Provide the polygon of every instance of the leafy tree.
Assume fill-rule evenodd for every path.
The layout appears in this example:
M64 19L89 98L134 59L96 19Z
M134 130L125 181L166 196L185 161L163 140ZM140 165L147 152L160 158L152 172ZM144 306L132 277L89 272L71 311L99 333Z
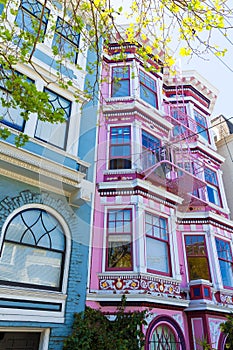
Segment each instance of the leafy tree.
M226 342L226 346L225 344L226 349L233 349L233 314L229 314L231 315L226 315L227 321L225 323L221 323L220 326L221 331L226 335L227 335Z
M95 310L87 306L83 313L75 314L72 334L65 340L63 350L91 350L95 349L102 350L109 350L113 345L115 350L141 350L144 344L144 335L142 331L142 326L145 322L144 320L146 311L137 311L131 312L125 311L126 302L125 295L122 299L121 304L117 310L114 321L110 321L100 310Z
M49 78L42 74L35 62L34 55L38 46L53 36L56 25L54 16L47 11L48 4L55 8L63 7L63 17L76 33L82 34L82 43L76 49L78 54L85 54L87 47L95 51L97 60L86 69L91 73L96 72L96 83L98 83L99 69L101 62L101 37L107 45L111 40L118 43L121 48L119 55L120 59L124 58L125 41L137 45L137 50L136 54L140 55L146 66L150 69L147 63L153 60L157 61L157 66L170 67L174 64L174 59L169 47L177 47L181 56L187 56L195 54L200 55L210 52L223 56L227 50L217 47L213 41L213 32L217 31L227 37L232 29L232 13L233 9L231 0L132 0L119 7L114 0L70 0L42 1L41 11L37 13L37 19L33 18L29 21L22 19L20 26L14 19L18 12L19 0L0 0L0 9L3 4L4 9L0 17L0 86L5 89L5 94L0 101L10 113L11 108L15 109L20 107L22 117L27 120L31 113L37 113L39 119L55 123L64 121L62 109L54 111L49 102L47 93L39 91L32 82L27 82L24 77L17 74L17 67L26 65L42 78L46 85L57 83L64 89L69 89L73 84L72 79L67 79L62 73L62 68L67 62L72 61L74 53L68 52L65 45L59 40L53 43L52 52L57 71L55 76L51 74ZM123 14L129 23L124 27L116 25ZM10 133L6 127L0 130L0 137L7 138ZM28 138L23 134L18 134L18 146ZM50 29L45 32L45 23L48 19L51 24ZM80 91L76 91L76 99L80 102ZM77 69L83 69L76 64Z

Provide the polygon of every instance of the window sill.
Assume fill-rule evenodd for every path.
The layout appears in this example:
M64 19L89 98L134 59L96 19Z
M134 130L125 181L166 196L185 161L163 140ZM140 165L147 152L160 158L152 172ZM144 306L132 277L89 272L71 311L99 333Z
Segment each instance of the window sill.
M20 287L12 287L0 286L0 320L17 321L22 321L22 316L24 321L37 322L43 322L64 323L64 318L66 299L66 295L61 292L47 291L44 290L28 289Z

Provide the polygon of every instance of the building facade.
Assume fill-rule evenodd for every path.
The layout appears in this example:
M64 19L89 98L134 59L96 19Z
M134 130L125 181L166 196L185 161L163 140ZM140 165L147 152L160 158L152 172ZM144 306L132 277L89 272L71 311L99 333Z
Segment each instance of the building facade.
M101 96L101 108L99 116L96 167L96 186L92 238L90 250L90 272L87 299L87 304L102 311L114 314L122 294L126 294L128 310L149 309L145 330L146 340L145 350L162 349L202 349L200 342L205 339L214 348L223 350L225 345L225 337L221 334L219 324L225 320L225 314L231 312L233 304L232 245L232 228L222 180L221 164L224 158L217 153L210 127L210 115L216 99L217 90L195 71L188 71L175 77L169 77L151 60L149 69L142 63L134 45L125 44L124 51L127 57L122 60L118 57L119 47L113 42L103 57Z
M49 96L49 102L54 109L58 107L63 109L66 121L62 124L53 124L39 120L34 112L26 122L21 116L19 108L8 111L5 107L1 106L0 128L8 127L12 136L0 141L0 189L1 256L0 261L0 349L58 350L63 348L63 339L71 333L74 312L82 312L85 306L88 263L88 247L90 235L92 176L88 169L90 164L85 160L88 150L85 144L90 148L95 146L95 134L88 138L87 125L82 133L81 118L81 105L86 102L83 94L85 79L86 56L84 50L77 54L77 50L83 44L79 34L72 32L72 28L64 17L62 9L57 2L47 2L42 17L42 4L38 1L22 0L15 12L10 7L13 3L5 7L1 6L1 11L6 11L8 22L17 22L18 28L31 31L34 24L42 18L44 34L50 33L43 42L37 45L33 55L33 66L18 64L16 68L17 74L22 74L36 84L38 91L46 91ZM74 85L65 90L56 81L58 67L51 48L59 41L70 54L67 61L58 65L65 79L72 79ZM17 148L15 144L15 137L20 131L29 135L29 140L23 147ZM5 91L1 85L1 97L4 97ZM78 92L80 102L75 101ZM82 134L82 145L78 143ZM49 14L53 14L51 22ZM92 118L97 114L92 112Z

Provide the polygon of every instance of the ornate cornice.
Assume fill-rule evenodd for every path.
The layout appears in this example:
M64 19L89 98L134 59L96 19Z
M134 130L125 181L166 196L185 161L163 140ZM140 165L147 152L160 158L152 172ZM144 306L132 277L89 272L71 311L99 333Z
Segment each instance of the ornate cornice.
M129 98L126 100L118 101L120 100L111 98L107 100L107 104L103 105L103 112L106 117L109 121L114 119L112 118L117 118L125 116L137 116L148 121L155 126L162 128L163 130L167 132L173 128L173 125L167 121L164 117L164 113L152 107L143 105L143 104L133 98Z
M98 184L98 191L102 197L118 196L140 195L147 198L152 199L161 203L169 206L173 208L178 204L182 204L182 198L171 193L167 191L161 187L155 186L146 181L138 179L135 179L131 181L103 182Z
M15 146L2 142L0 151L1 155L1 163L0 174L22 182L28 183L28 184L52 190L58 193L64 193L69 196L74 191L81 188L80 187L83 182L88 182L84 179L86 174L77 170L69 168L63 164L54 161L23 149L16 148ZM90 188L92 187L90 182Z
M221 228L230 232L233 232L233 222L223 217L218 215L214 215L213 213L209 213L209 216L207 217L185 217L178 217L177 220L178 224L185 225L197 224L198 225L202 224L203 225L212 225ZM198 215L201 215L201 213L198 213Z

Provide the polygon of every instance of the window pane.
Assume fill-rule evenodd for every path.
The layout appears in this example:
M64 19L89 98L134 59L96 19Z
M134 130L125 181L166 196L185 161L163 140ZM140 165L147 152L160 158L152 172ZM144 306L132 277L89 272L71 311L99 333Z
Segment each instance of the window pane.
M217 189L208 185L206 186L207 190L208 198L209 202L213 203L217 205L220 205L220 201L219 194Z
M53 145L63 149L65 148L66 137L67 127L67 123L59 124L53 124L39 120L38 121L35 136L36 137Z
M221 260L219 260L220 267L222 279L223 285L226 286L233 287L233 277L232 266L232 262L228 262Z
M112 97L118 97L129 96L129 80L121 80L113 83L112 93Z
M233 287L233 281L232 262L232 256L230 244L229 242L216 238L216 245L219 261L222 278L223 285L226 286Z
M152 350L176 350L180 349L180 341L177 341L171 329L166 325L161 325L157 326L153 333L151 340L149 342L150 345L149 349Z
M123 67L113 67L112 74L112 97L118 97L129 96L130 94L130 84L129 71L129 67L127 66Z
M68 120L70 115L71 109L71 102L68 100L47 89L44 90L49 94L49 101L54 111L57 109L62 109L64 112L64 116L67 120L63 123L54 124L38 120L36 129L35 136L36 137L42 140L60 148L65 148L66 139L68 128Z
M169 273L169 267L168 250L167 243L148 237L146 238L147 264L147 268L153 270L162 272L167 273Z
M113 77L120 78L118 79L126 78L126 80L129 76L129 67L127 66L123 66L125 67L113 67Z
M203 279L210 280L210 277L208 259L207 252L205 244L205 236L203 235L186 235L185 238L186 249L187 259L189 270L189 276L190 280L197 279Z
M205 119L205 117L195 110L194 109L194 114L196 122L203 126L203 127L207 127L206 117Z
M50 249L54 249L62 251L64 250L65 246L64 234L62 228L58 222L53 216L46 212L42 210L36 209L30 209L19 213L13 218L7 227L5 235L5 240L13 242L34 245Z
M140 70L139 77L140 75L140 82L144 84L146 86L152 90L156 91L156 84L155 80L148 75L144 73L144 72Z
M15 107L17 108L9 107L4 107L2 106L2 102L9 103L7 102L11 103L12 99L11 94L9 90L7 90L7 84L12 78L12 73L8 70L1 68L0 71L0 99L4 100L0 103L0 122L16 129L16 130L23 131L25 123L23 117L19 114L24 111L23 109L18 106ZM23 81L33 84L35 82L34 81L28 78L23 79ZM16 71L14 73L17 77L18 76L22 77L22 74Z
M123 210L110 210L107 217L108 219L107 228L108 226L108 240L107 263L107 268L131 268L132 263L131 258L132 253L131 250L131 234L132 230L131 217L131 209L125 209Z
M148 76L148 75L141 71L140 71L139 75L140 79L140 98L142 99L151 105L157 108L157 100L156 81L152 78Z
M208 133L207 129L206 131L207 125L206 118L198 112L195 109L194 112L194 117L197 124L197 132L208 141L209 141Z
M154 237L160 238L166 240L168 239L167 234L167 223L166 219L162 218L159 217L159 216L146 213L145 219L146 221L146 234L150 235Z
M22 109L18 108L8 108L0 106L0 121L18 130L22 131L24 127L24 120L20 115L21 111L23 111ZM6 96L8 95L2 90L0 90L0 98L5 98L3 99L9 98L10 100L10 96Z
M110 160L109 168L112 169L131 169L131 160L125 159L118 158Z
M64 55L66 55L71 62L76 63L77 59L77 50L79 46L79 40L80 36L79 33L75 32L71 25L59 17L58 17L54 36L52 44L52 46L58 47L58 51L62 53Z
M111 268L131 268L132 263L131 262L131 245L130 243L120 242L111 242L110 240L108 248L108 267Z
M197 133L201 136L206 140L208 141L209 139L207 130L201 126L199 125L197 125Z
M123 156L123 157L126 156L130 156L130 153L131 149L130 145L124 145L120 146L112 146L111 149L111 155L112 157Z
M46 28L50 11L45 7L43 17L42 16L42 9L43 9L42 5L39 1L33 0L22 0L15 20L19 27L24 30L36 35L37 29L39 26L41 20L41 26L42 32L44 35Z
M216 238L216 242L218 257L223 259L226 260L232 261L232 256L230 247L230 243Z
M155 137L144 131L142 131L142 165L143 169L147 169L155 164L159 161L160 141L159 139Z
M190 280L201 279L210 280L208 262L207 258L203 257L188 257L188 264L189 268Z
M5 242L3 248L3 252L0 261L0 280L8 282L14 282L51 287L59 287L60 281L60 274L62 257L61 253L46 250L32 247L25 246L13 243Z
M205 181L206 181L214 185L218 185L217 176L215 172L210 169L206 168L204 170Z
M151 105L155 107L156 107L157 103L156 102L156 97L154 93L144 86L140 85L140 97L145 101Z
M142 131L142 145L147 148L154 151L160 147L160 140L157 138L153 136L145 131Z
M185 236L186 248L187 255L197 255L195 256L204 255L204 256L206 255L205 246L205 237L202 235L193 236L189 235L191 236Z

